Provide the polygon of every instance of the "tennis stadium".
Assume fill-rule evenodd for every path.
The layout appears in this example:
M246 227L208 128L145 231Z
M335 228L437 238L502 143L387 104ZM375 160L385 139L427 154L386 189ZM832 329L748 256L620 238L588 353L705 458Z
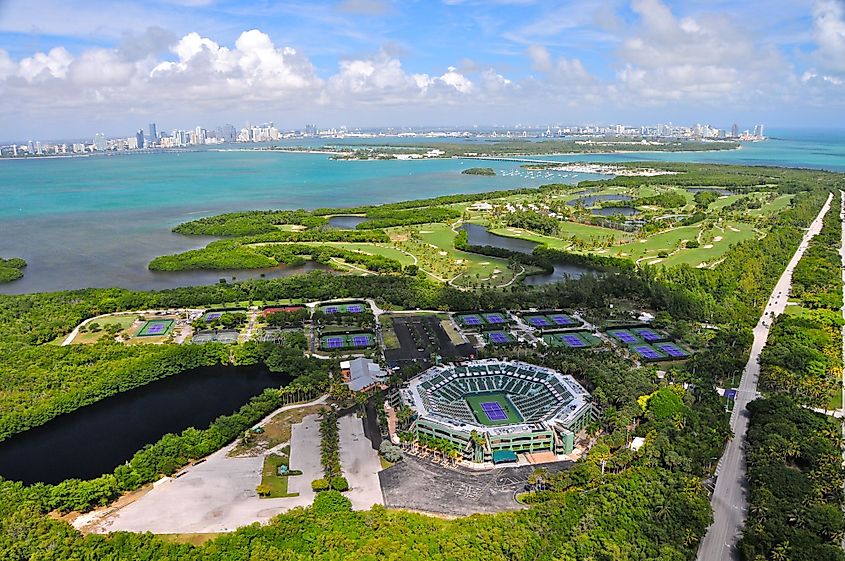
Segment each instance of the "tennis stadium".
M574 449L575 435L593 419L589 393L572 377L550 369L522 362L488 359L453 365L443 365L432 367L410 381L408 387L401 391L401 398L416 414L411 429L416 435L447 439L457 446L466 461L499 463L517 461L518 454L548 452L567 455Z

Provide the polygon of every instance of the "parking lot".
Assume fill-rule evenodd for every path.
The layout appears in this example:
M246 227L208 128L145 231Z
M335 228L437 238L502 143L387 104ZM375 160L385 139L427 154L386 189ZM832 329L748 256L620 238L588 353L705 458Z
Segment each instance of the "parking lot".
M480 513L493 513L523 508L515 499L515 494L524 490L529 476L534 470L535 466L510 467L479 471L456 468L448 468L411 456L406 456L403 460L379 473L385 505L389 507L458 516ZM552 472L566 468L572 462L558 462L541 466Z
M467 343L455 345L440 323L440 318L434 315L424 315L398 316L392 317L393 327L400 344L400 349L385 349L385 359L390 363L398 363L416 361L428 361L433 353L441 355L445 360L453 360L468 357L474 353L475 349Z

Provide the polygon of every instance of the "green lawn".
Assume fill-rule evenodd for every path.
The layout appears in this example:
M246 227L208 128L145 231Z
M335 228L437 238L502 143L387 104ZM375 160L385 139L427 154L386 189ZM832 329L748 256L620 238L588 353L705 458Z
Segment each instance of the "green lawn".
M710 265L722 257L732 244L757 237L751 224L736 222L725 222L722 227L701 231L701 225L684 226L664 231L653 235L648 238L613 247L608 253L613 256L626 258L651 264L676 265L684 263L697 267L703 263ZM678 249L683 240L699 240L699 231L701 244L698 248ZM669 257L661 258L657 256L662 250L670 253Z
M543 244L553 249L567 249L573 244L569 238L573 236L581 239L594 240L611 239L615 241L624 239L631 234L617 230L567 221L561 222L560 237L553 237L535 233L524 229L508 227L491 229L490 232L502 236L523 239Z
M497 392L466 395L464 398L478 421L483 425L488 426L495 426L521 423L522 419L515 407L510 401L504 393ZM507 419L495 421L489 419L483 410L480 404L492 402L498 403L507 416Z
M454 248L454 241L456 234L449 225L438 223L421 225L418 231L422 242L427 246L419 252L420 266L444 278L452 278L461 273L456 280L456 284L464 285L476 282L489 285L495 286L507 283L513 278L513 272L509 268L506 260L461 251ZM447 263L451 266L445 269Z
M749 216L755 217L764 216L768 216L781 211L788 207L793 199L794 195L790 194L782 195L763 205L761 209L753 209L748 212Z
M138 315L130 314L117 315L109 316L99 319L93 321L88 324L95 323L99 325L101 329L96 332L87 331L81 332L73 339L72 344L92 344L96 342L102 337L109 337L103 328L109 325L118 325L121 330L125 330L132 326ZM58 343L60 343L65 338L61 338Z
M262 495L266 498L276 498L293 497L298 496L298 493L288 493L288 478L292 476L282 476L278 475L278 469L280 465L287 464L290 468L289 459L286 455L272 454L265 456L262 472L262 476L261 485L266 487L269 491L266 495ZM302 476L293 476L297 478Z
M676 265L684 263L696 267L704 263L710 266L723 257L731 245L757 237L757 233L750 224L742 223L726 223L724 231L714 229L705 233L702 238L702 245L698 248L681 250L662 261L664 265ZM738 230L734 232L731 228Z
M382 338L385 348L393 349L400 348L400 343L396 334L393 328L393 323L391 317L388 315L383 315L378 318L381 325Z

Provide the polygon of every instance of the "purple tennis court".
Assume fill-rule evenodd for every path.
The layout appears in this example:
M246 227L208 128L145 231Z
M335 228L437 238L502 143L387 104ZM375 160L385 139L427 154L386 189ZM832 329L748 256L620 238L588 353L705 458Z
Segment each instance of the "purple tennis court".
M638 329L635 329L632 331L643 339L648 342L654 342L664 340L666 337L651 329L647 328L642 328Z
M628 344L638 343L640 340L636 336L629 332L625 330L620 330L616 331L608 331L608 334L622 342Z
M498 402L483 402L479 404L483 411L490 421L499 421L508 419L507 415Z
M205 320L208 322L218 319L223 316L223 312L208 312L205 316Z
M339 307L337 306L328 306L323 309L324 314L335 314L339 312Z
M556 314L548 316L555 324L559 326L566 325L572 325L576 323L572 318L566 315L562 314Z
M561 335L561 340L571 347L583 347L587 346L587 343L581 339L578 335Z
M633 347L633 350L639 354L644 358L652 360L660 359L666 356L652 347L648 345L638 345Z
M480 317L475 315L469 315L465 316L460 316L459 319L463 324L468 325L476 326L481 325L482 322Z
M659 343L654 346L672 357L679 358L688 356L687 352L673 343L668 342L666 343Z
M359 336L352 336L352 342L353 346L358 347L365 347L371 345L371 338L366 335L361 335Z
M502 332L488 332L488 337L491 342L495 344L504 344L512 342L512 338L508 333Z
M505 319L501 314L495 313L489 313L483 315L484 319L491 324L500 324L505 323Z
M551 323L546 317L542 316L529 316L525 318L527 322L531 325L535 327L547 327L551 325Z
M147 321L138 332L136 336L142 337L151 336L161 336L166 335L175 322L171 319L157 319Z
M359 313L363 312L364 309L362 305L358 304L351 304L347 306L346 307L346 311L350 313Z
M324 345L328 348L333 349L341 348L343 345L343 337L326 337L323 341Z

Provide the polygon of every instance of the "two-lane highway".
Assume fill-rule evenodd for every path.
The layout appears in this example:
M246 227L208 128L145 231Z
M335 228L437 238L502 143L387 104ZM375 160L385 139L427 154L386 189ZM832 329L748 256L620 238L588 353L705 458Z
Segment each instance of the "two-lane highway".
M802 256L810 241L821 229L824 217L830 208L833 196L831 193L820 212L805 233L799 246L774 288L763 313L753 331L754 339L750 356L743 373L737 393L731 420L731 426L734 436L728 443L716 470L717 480L711 502L714 512L714 522L710 527L699 549L698 561L723 561L738 558L735 546L740 536L746 513L746 475L745 440L748 423L747 404L758 396L757 385L760 370L758 358L766 343L773 320L785 310L791 287L793 270Z

